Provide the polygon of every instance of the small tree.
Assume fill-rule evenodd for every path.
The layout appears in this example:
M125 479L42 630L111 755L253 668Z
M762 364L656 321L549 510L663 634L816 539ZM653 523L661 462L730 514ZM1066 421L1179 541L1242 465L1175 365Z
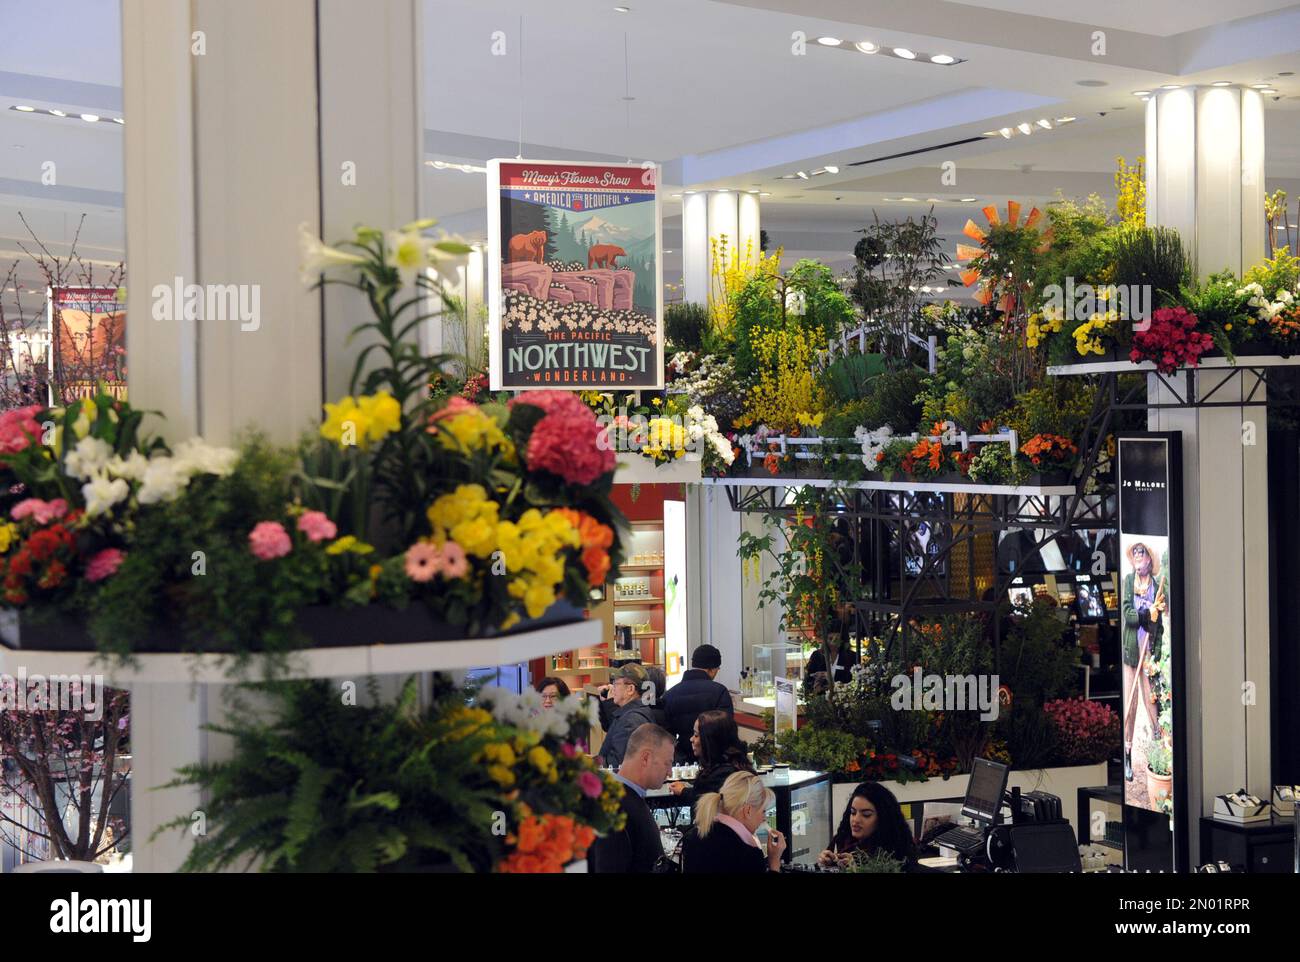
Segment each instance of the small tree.
M90 720L83 709L0 710L0 788L19 797L38 810L44 830L33 833L49 841L53 858L92 861L118 845L127 833L121 820L109 817L110 806L127 781L129 768L119 764L128 740L128 692L104 688L98 719ZM17 848L16 828L27 828L0 810L0 836Z
M917 320L927 293L922 288L937 285L946 274L947 255L937 234L937 221L932 208L918 219L884 222L873 212L873 223L857 232L864 235L854 247L855 263L851 296L866 316L878 322L881 328L882 347L894 365L906 364L909 348L908 335Z

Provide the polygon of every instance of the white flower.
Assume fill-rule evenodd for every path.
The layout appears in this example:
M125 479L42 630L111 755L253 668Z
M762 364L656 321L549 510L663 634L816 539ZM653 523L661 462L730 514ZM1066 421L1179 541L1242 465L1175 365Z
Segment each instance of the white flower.
M106 469L109 474L115 477L137 482L142 480L149 461L138 451L132 451L125 460L120 456L115 456L107 462Z
M104 469L113 453L112 447L100 438L84 437L77 444L73 451L68 453L65 460L65 469L68 475L74 478L85 481L98 474Z
M120 478L111 480L104 474L99 474L82 486L82 492L86 505L86 516L94 517L107 512L116 504L129 497L130 489L128 482Z
M319 274L331 267L341 265L359 265L365 262L362 256L345 252L325 245L308 227L305 222L299 225L300 271L300 279L304 285L309 285L317 281Z
M224 477L232 472L239 459L239 452L234 449L210 445L201 438L192 438L177 445L174 456L180 470L191 476L198 474L211 474Z
M411 285L422 270L430 266L428 241L417 232L390 230L384 234L384 256L386 265L397 269L403 285Z
M159 456L150 460L145 470L138 496L139 504L148 504L173 501L182 493L189 481L189 475L173 457Z
M525 690L518 700L519 706L523 709L530 712L542 710L542 699L540 694L531 688Z
M711 434L708 440L713 445L718 456L726 465L730 466L734 462L735 452L731 445L724 436L717 434Z
M427 264L444 281L454 284L458 282L457 270L465 265L471 248L464 238L458 235L449 235L441 231L439 239L430 243L426 251Z

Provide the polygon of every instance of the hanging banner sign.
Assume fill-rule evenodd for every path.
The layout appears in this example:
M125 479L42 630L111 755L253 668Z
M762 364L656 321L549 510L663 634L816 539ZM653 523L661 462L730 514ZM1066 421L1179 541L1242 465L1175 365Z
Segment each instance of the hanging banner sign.
M1178 681L1182 677L1183 635L1181 585L1181 467L1180 436L1174 432L1118 436L1117 481L1119 500L1119 547L1124 775L1124 805L1166 815L1171 829L1186 806L1181 717L1184 711Z
M74 398L93 397L101 384L110 395L122 400L126 400L125 307L115 288L68 287L50 289L47 293L48 314L47 321L51 335L51 390L61 390L63 397L51 397L51 404L62 404Z
M657 166L492 159L488 164L490 383L491 389L653 389L663 387L662 247Z

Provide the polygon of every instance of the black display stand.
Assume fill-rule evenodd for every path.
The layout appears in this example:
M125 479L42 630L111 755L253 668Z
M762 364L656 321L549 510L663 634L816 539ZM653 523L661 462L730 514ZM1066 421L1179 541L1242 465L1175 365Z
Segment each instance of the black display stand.
M1203 862L1225 861L1232 865L1234 870L1252 873L1291 873L1293 869L1296 825L1292 818L1275 816L1266 821L1250 823L1235 823L1204 816L1200 819L1201 857Z

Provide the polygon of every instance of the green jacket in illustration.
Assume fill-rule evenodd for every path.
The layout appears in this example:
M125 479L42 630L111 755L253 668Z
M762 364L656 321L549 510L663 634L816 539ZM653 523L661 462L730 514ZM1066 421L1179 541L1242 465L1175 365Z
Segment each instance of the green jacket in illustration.
M1148 610L1139 611L1135 604L1135 574L1131 572L1124 576L1121 597L1121 609L1122 655L1124 664L1133 667L1137 667L1139 651L1138 632L1141 627L1149 632L1151 658L1156 659L1160 654L1165 622L1171 603L1167 582L1164 588L1166 611L1159 622L1150 622ZM1156 578L1156 589L1159 594L1162 579Z

